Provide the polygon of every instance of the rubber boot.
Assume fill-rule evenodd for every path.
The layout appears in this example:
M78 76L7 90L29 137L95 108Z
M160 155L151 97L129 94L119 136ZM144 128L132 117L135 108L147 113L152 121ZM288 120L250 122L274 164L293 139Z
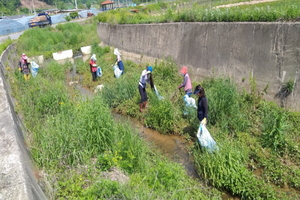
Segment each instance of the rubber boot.
M148 102L144 102L143 105L144 108L148 108L147 103Z
M143 112L142 108L143 110L143 104L145 103L140 103L140 112Z

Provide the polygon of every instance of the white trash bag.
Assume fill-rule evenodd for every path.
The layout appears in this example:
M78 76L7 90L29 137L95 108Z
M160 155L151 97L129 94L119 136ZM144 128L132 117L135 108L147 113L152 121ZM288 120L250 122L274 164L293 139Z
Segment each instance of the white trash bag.
M193 97L189 97L186 93L186 95L184 95L184 101L186 106L189 107L197 108L195 100Z
M201 146L207 148L208 152L212 153L213 151L218 150L218 148L215 141L214 140L211 136L205 125L202 123L201 122L197 133L197 137Z
M36 62L32 61L30 62L31 66L31 73L33 77L37 77L36 76L38 72L39 66Z
M118 65L114 65L114 67L113 68L115 77L118 78L121 76L123 71L119 69Z
M159 100L165 99L164 98L164 97L160 95L155 85L154 86L154 90Z

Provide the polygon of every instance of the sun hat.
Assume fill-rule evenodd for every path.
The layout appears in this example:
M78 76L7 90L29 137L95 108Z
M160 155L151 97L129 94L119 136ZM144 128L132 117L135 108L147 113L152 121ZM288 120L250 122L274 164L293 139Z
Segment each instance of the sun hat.
M92 60L96 61L97 59L96 60L96 55L94 53L91 57Z
M183 66L180 71L182 74L187 74L188 70L186 66Z

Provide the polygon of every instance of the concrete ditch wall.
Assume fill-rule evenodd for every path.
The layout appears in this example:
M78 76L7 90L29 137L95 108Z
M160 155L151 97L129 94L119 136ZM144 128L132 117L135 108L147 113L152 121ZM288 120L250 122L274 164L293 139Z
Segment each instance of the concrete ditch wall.
M111 25L104 23L99 23L97 31L99 37L104 44L112 46L122 51L124 59L130 59L136 62L140 62L143 57L152 58L152 63L156 59L161 59L170 57L180 66L184 65L188 67L192 76L192 80L200 82L201 78L213 75L216 76L229 77L242 87L249 89L249 81L250 77L254 77L258 85L258 89L262 91L265 89L264 98L279 103L289 109L300 111L300 87L299 83L300 77L300 23L284 23L280 22L270 23L258 23L239 22L235 23L179 23L127 25ZM279 93L283 84L287 83L289 81L294 82L294 90L287 98L279 99L274 96Z
M11 95L10 85L6 80L5 71L16 67L19 58L12 44L0 57L0 163L0 200L6 200L10 199L15 200L42 200L46 198L37 181L34 175L31 157L26 147L24 139L26 131L20 119L14 111L15 106L13 97Z

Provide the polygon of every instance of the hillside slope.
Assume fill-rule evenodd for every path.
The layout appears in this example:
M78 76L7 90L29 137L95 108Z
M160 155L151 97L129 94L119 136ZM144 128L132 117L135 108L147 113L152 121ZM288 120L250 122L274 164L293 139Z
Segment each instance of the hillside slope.
M44 2L36 0L20 0L21 4L21 6L29 9L46 9L53 8L53 6L49 5Z

